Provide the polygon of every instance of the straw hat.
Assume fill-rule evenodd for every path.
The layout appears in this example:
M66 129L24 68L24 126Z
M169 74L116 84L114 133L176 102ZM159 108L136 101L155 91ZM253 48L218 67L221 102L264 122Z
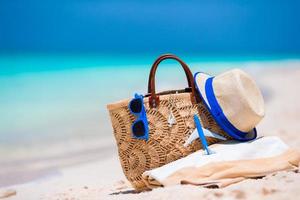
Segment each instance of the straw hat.
M236 140L245 141L251 140L256 138L257 134L255 126L259 123L264 116L264 103L262 95L257 85L251 77L241 70L237 69L234 69L214 77L212 77L207 74L199 72L194 75L197 90L202 100L203 100L211 114L214 118L219 126L228 134Z

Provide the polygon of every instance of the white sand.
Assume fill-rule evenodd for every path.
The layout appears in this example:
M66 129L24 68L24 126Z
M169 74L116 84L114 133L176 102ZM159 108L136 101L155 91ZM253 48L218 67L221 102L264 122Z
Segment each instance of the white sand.
M178 186L156 189L150 192L136 193L130 187L123 174L120 166L115 147L112 151L108 152L108 156L86 164L79 164L59 169L45 177L39 179L29 183L2 188L0 194L9 189L16 191L16 194L6 199L132 199L202 199L200 198L210 199L298 199L300 194L300 173L286 172L282 172L268 176L262 179L245 181L235 184L223 189L209 189L192 186ZM253 65L249 72L256 76L257 81L267 95L266 100L266 116L257 128L260 134L265 135L275 135L279 136L289 145L300 150L300 99L300 62L286 68L258 70L253 70Z

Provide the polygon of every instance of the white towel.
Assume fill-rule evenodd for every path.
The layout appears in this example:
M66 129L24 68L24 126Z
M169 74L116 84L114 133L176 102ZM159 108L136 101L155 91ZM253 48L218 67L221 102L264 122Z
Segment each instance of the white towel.
M205 167L209 165L211 167L218 167L219 171L226 168L228 171L228 165L232 169L239 167L235 170L239 171L241 166L241 162L235 162L238 161L246 161L246 164L252 165L256 163L264 165L260 161L260 159L271 158L276 158L273 162L281 162L282 158L277 156L282 156L284 153L289 152L283 159L296 159L297 164L299 163L300 157L298 153L292 152L292 157L288 146L278 137L273 136L271 137L264 137L252 141L241 143L234 141L229 141L222 143L211 145L210 147L216 154L207 155L203 154L203 150L200 150L186 157L170 163L163 166L143 173L143 179L149 188L160 186L166 186L169 184L176 184L184 182L188 179L187 183L195 181L200 183L203 180L207 181L203 183L214 182L220 182L220 180L214 180L211 174L208 176L201 174L202 179L198 177L200 172L196 171L198 169L206 171L209 170L209 173L216 172L216 169L206 169ZM249 173L249 169L242 169L240 176L224 175L218 179L224 179L222 181L234 178L240 178L233 181L231 180L232 183L238 180L243 180ZM255 173L251 172L251 176L255 176L256 173L261 173L257 175L266 175L268 169L261 169L263 172L259 169L255 171ZM287 162L284 169L290 169L289 162ZM195 180L190 175L195 173ZM276 170L274 167L269 172ZM190 169L190 174L185 170Z

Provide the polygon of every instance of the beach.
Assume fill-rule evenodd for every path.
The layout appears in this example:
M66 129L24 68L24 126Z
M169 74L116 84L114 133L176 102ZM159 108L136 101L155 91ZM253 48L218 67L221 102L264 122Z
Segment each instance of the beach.
M107 91L107 87L98 88L94 87L85 93L85 101L90 102L89 114L76 117L77 123L82 122L76 126L77 135L74 139L57 141L61 137L58 133L64 131L71 134L74 130L69 128L68 124L62 127L52 128L54 135L48 138L49 143L43 143L24 150L24 145L19 149L9 153L9 148L1 148L0 197L6 192L9 200L18 199L202 199L295 199L300 193L300 173L288 172L279 172L260 179L251 179L220 189L210 189L186 185L181 185L164 188L160 188L145 192L137 193L130 185L123 174L119 161L117 150L107 111L103 105L110 102L119 100L120 96L128 97L135 91L143 91L142 85L147 83L142 77L147 77L148 70L142 69L142 75L136 81L140 81L141 85L126 85L131 91L120 91L113 89L107 98L101 102L89 101L90 93ZM299 103L300 93L300 60L283 60L271 62L248 62L243 64L243 69L254 77L263 92L266 108L266 115L257 128L260 136L278 136L291 147L300 150L300 122L300 107ZM77 114L81 100L65 110ZM120 81L125 81L127 77L121 76L129 71L120 69L117 78L124 78ZM100 75L91 69L86 77L87 82L92 79L90 73L95 76ZM214 74L232 67L233 65L215 70ZM97 110L93 110L98 103L103 106ZM162 85L162 90L170 85ZM172 87L178 87L176 82ZM40 79L47 79L46 75ZM75 121L68 121L69 125ZM90 118L97 119L91 122ZM101 132L98 137L96 132ZM87 88L82 86L81 90ZM55 124L60 122L54 120ZM91 81L91 86L95 83ZM74 91L79 88L74 87ZM25 123L23 128L27 128ZM31 145L29 140L27 145ZM45 144L49 145L46 149ZM101 126L97 125L98 121Z

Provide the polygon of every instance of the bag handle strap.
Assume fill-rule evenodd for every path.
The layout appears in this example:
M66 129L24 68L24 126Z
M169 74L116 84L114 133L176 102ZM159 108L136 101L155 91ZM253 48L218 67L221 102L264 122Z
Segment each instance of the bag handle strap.
M150 95L149 100L149 106L152 108L154 108L158 106L159 104L159 96L156 94L155 89L155 75L159 64L164 60L169 59L173 59L179 62L184 70L188 83L189 88L191 88L192 92L191 96L191 100L193 104L196 103L195 94L195 85L194 81L193 76L189 68L181 59L174 55L170 54L166 54L162 55L158 58L154 62L150 71L148 82L148 94Z

